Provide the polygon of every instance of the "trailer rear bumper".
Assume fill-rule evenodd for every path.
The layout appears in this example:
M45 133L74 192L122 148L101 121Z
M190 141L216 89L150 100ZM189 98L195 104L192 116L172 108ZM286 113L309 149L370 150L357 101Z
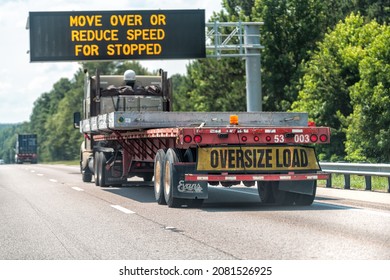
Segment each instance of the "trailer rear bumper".
M207 174L185 174L185 181L206 181L210 182L221 181L278 181L296 181L319 180L327 180L331 174L323 172L317 172L319 173L315 173L283 174L233 174L221 175L217 174L213 175Z

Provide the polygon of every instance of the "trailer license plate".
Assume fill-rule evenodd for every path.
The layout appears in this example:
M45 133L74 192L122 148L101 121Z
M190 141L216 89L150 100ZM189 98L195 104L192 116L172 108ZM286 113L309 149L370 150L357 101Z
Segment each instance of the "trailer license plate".
M220 172L249 171L253 172L260 171L290 171L313 170L320 170L315 151L313 147L289 146L256 146L248 147L229 146L225 147L208 147L198 148L197 171L216 171Z

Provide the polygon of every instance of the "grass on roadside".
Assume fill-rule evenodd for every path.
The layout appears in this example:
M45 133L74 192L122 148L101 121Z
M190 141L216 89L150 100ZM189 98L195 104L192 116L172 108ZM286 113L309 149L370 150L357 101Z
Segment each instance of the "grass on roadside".
M371 177L372 182L371 180L372 190L374 191L387 192L389 182L387 177ZM350 178L350 185L351 189L365 190L366 185L365 182L365 176L351 175ZM332 188L344 188L344 175L340 174L332 174ZM326 185L326 181L324 180L319 180L318 182L318 186L323 187L327 186Z

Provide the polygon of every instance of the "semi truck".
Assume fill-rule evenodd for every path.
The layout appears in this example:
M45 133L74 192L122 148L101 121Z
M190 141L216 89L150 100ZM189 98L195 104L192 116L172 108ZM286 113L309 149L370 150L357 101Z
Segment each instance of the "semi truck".
M16 140L15 151L15 163L20 164L27 162L34 164L38 163L37 144L37 135L35 134L17 134Z
M153 182L155 199L158 204L174 207L200 207L208 197L210 186L230 187L238 185L257 188L261 203L283 205L312 205L316 192L317 180L326 180L330 175L321 171L315 150L316 145L330 143L330 129L326 127L316 127L314 123L310 122L306 113L294 112L172 112L172 101L171 80L167 78L167 72L161 70L156 76L136 76L136 83L131 87L127 86L122 75L102 75L97 71L93 77L86 73L84 91L83 112L75 113L74 118L75 127L79 128L84 137L80 153L80 169L83 182L92 182L101 187L125 185L133 177L138 177L147 182Z

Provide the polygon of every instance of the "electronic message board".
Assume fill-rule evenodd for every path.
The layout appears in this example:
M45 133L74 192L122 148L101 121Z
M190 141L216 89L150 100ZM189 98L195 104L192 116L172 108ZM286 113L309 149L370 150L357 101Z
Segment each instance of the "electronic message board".
M31 62L40 61L65 61L151 59L178 59L201 58L205 57L205 10L141 10L139 11L109 11L29 12L30 45L30 58Z

